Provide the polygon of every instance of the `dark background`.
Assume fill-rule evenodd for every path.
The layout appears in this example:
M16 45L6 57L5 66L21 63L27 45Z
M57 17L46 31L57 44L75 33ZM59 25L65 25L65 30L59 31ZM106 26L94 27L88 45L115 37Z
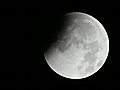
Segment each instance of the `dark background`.
M40 3L33 8L26 7L22 8L0 8L1 14L0 13L2 25L1 23L1 34L3 42L2 45L5 46L4 51L10 55L6 54L4 59L2 61L5 63L0 66L2 66L1 73L3 78L2 78L5 85L5 88L7 84L11 83L13 84L9 86L14 88L19 87L17 88L25 86L27 88L40 88L44 87L45 88L49 87L49 89L69 89L67 88L74 89L92 89L94 88L98 90L99 89L103 89L106 87L117 88L117 87L113 85L117 85L117 75L118 67L116 63L119 58L117 58L117 50L119 50L114 48L119 44L118 42L116 46L116 40L120 39L119 38L119 23L117 23L119 19L118 14L118 8L117 3L111 2L101 2L97 1L89 4L90 3L86 1L86 3L81 2L77 2L71 1L73 2L54 2ZM65 14L71 12L80 12L88 14L94 17L100 21L105 28L110 40L110 50L109 55L105 63L101 69L98 72L91 76L87 78L80 80L70 80L62 77L58 75L53 71L50 68L46 62L44 57L44 53L52 42L54 41L59 27L61 17Z

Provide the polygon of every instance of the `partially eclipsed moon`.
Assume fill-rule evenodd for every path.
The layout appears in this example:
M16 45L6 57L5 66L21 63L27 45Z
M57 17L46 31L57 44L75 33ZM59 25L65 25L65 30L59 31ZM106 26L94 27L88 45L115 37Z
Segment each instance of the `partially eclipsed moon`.
M63 48L63 51L65 52L62 52L62 49L57 48L55 48L52 50L51 51L46 59L48 59L48 62L52 69L61 75L70 78L80 78L85 77L91 75L97 71L103 64L107 56L108 52L108 40L107 35L104 28L103 27L100 22L91 16L83 13L72 13L73 17L74 17L75 14L75 18L72 21L73 24L67 28L66 28L71 34L70 33L70 38L69 42L65 43L69 45L69 49L68 47L66 51L63 47L66 45L61 43L61 48Z

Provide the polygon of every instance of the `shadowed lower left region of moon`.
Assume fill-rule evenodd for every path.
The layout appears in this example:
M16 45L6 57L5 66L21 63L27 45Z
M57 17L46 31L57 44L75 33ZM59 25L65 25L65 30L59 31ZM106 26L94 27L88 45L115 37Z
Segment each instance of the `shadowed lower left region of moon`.
M108 52L108 39L106 35L107 35L104 28L103 28L102 24L100 24L98 20L97 20L91 16L83 13L71 13L73 14L69 14L62 19L60 23L60 27L58 30L58 34L56 38L56 41L52 44L47 53L45 56L47 60L47 61L54 71L66 77L75 78L81 77L84 76L91 74L101 66L105 60L106 57Z

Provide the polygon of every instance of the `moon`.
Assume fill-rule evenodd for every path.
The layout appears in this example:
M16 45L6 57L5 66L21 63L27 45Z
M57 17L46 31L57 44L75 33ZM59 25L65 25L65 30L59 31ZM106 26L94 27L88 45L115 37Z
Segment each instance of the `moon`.
M92 75L100 69L103 65L107 57L109 49L109 42L107 34L104 27L103 26L99 21L90 15L84 13L74 12L72 13L68 13L67 15L67 19L64 19L66 23L67 24L62 23L62 28L59 29L63 29L66 31L63 31L61 37L58 41L56 45L56 47L51 47L47 54L45 54L45 57L48 64L51 68L53 70L58 74L64 77L74 79L78 79L87 77Z

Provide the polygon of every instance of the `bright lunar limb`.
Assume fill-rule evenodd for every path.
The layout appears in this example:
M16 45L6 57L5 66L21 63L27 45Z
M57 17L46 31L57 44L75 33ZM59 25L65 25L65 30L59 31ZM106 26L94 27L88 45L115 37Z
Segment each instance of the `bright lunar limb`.
M76 79L84 78L90 76L96 72L101 68L105 61L107 57L109 49L109 42L107 34L103 26L98 20L91 16L87 14L83 13L73 12L75 13L69 13L70 16L73 17L71 21L72 23L67 29L73 34L72 38L68 41L73 43L69 45L69 49L63 52L57 48L52 49L47 55L45 55L47 61L50 67L56 72L62 76L67 78ZM72 29L74 30L71 30Z

